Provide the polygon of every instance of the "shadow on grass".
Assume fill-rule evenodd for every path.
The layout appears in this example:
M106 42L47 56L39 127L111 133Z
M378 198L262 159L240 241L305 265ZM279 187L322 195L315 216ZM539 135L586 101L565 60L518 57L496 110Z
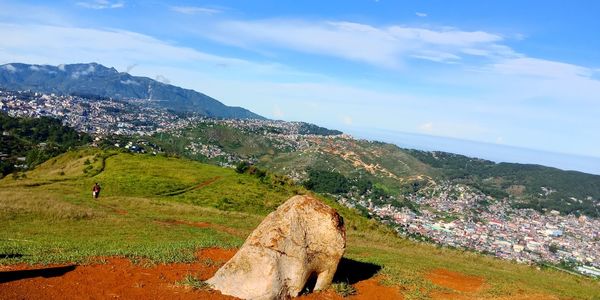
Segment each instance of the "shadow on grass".
M76 269L77 265L69 265L71 266L52 267L40 269L29 270L7 271L0 271L0 284L18 280L37 277L41 277L48 278L61 276Z
M358 261L346 258L342 258L339 264L335 275L334 276L333 282L345 282L350 284L354 284L360 281L368 279L372 277L380 271L381 266L375 264L363 262Z
M18 253L14 254L0 254L0 259L6 259L19 258L23 257L23 254L19 254Z

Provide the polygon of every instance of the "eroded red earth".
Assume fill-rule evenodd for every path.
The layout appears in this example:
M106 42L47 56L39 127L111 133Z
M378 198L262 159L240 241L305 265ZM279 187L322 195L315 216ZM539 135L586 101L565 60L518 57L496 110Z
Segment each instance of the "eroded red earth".
M20 265L0 266L0 299L218 299L237 299L209 289L194 289L179 283L189 274L201 280L209 279L227 261L236 253L237 249L206 248L195 253L197 260L193 263L181 263L152 265L146 262L134 263L124 258L106 257L98 257L91 259L89 263L80 265ZM443 292L433 292L430 296L434 299L477 299L487 282L482 278L442 269L435 269L424 276L435 285L446 288ZM348 299L384 300L404 299L400 287L393 287L380 284L382 277L376 275L376 269L369 270L369 264L343 259L338 270L350 275L360 269L370 275L351 281L357 293ZM344 299L331 290L304 295L298 298L302 300L331 299ZM541 294L531 295L518 293L506 298L497 298L510 300L558 299L554 296ZM191 226L212 227L212 224L182 222L178 221L161 221L167 225L174 224Z
M83 265L50 265L38 266L22 265L0 266L0 299L236 299L221 294L217 291L196 289L176 284L189 274L203 280L210 278L216 271L220 267L235 254L236 250L210 248L201 250L196 255L198 260L193 263L182 263L151 265L142 263L136 264L125 258L94 258L91 263ZM354 286L358 293L351 299L402 299L400 292L397 288L381 286L377 277L357 282ZM332 291L304 295L299 299L343 299Z

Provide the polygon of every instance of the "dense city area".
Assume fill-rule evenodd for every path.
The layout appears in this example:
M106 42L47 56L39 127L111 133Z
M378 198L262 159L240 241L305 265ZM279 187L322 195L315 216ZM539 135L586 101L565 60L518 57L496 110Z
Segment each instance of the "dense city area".
M366 196L350 193L334 196L344 205L365 210L372 216L393 227L402 235L431 241L444 245L472 250L524 263L536 262L562 266L586 275L600 276L600 220L583 216L565 215L553 210L541 212L530 209L518 209L511 206L507 199L495 199L471 187L447 181L432 182L426 187L412 194L392 196L409 200L416 204L418 210L381 203ZM103 99L94 102L82 96L45 94L29 92L0 91L0 111L16 117L35 117L48 116L58 118L65 124L99 138L108 135L136 136L141 137L163 132L178 136L190 125L225 126L249 133L258 133L270 140L274 149L286 151L307 151L319 143L314 140L340 139L352 140L352 137L333 130L327 130L307 123L266 120L215 120L193 115L180 116L163 108L149 105L147 100L125 100ZM244 158L228 152L221 147L205 141L190 140L184 148L191 153L209 158L221 158L220 165L233 167ZM135 143L129 142L114 146L136 149ZM287 175L298 181L302 177L290 170ZM345 149L337 149L341 156ZM539 193L549 193L543 188Z
M89 133L96 136L101 136L110 134L123 135L149 135L161 130L168 130L187 126L193 118L181 118L165 109L151 105L145 100L134 99L128 100L98 99L102 101L92 101L84 96L46 94L26 91L22 92L4 91L0 90L0 110L14 117L54 117L62 120L64 124L74 128L79 131Z
M471 250L525 263L536 262L558 264L565 262L592 266L592 268L579 267L578 271L599 277L600 259L600 220L584 216L562 215L555 210L543 214L531 209L513 209L506 200L496 200L467 186L452 184L448 182L440 182L408 197L420 206L418 213L405 207L395 207L391 205L374 205L371 199L355 199L344 197L338 197L339 201L350 207L362 206L367 209L372 216L392 226L402 235L414 237L421 237L440 244Z

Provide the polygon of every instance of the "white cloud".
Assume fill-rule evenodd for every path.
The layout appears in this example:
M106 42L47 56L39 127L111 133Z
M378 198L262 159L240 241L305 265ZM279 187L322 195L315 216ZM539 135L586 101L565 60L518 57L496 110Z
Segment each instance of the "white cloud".
M94 65L90 65L86 70L78 71L72 73L71 76L72 78L77 79L82 76L86 76L94 72L95 72L95 67Z
M541 138L523 142L514 138L527 128L560 124L574 132L591 131L598 126L593 116L599 113L600 80L594 79L598 70L561 62L529 57L502 44L503 36L482 31L466 31L453 28L422 28L406 26L376 26L347 22L318 22L279 20L261 21L216 21L211 19L204 30L210 37L227 43L278 54L275 48L335 57L385 67L399 67L407 60L418 59L461 64L449 67L419 69L407 64L407 71L394 72L389 80L345 81L344 75L335 80L325 75L306 74L275 63L265 63L215 55L125 30L84 28L67 25L51 26L28 22L0 23L0 61L51 64L95 61L122 70L135 65L135 75L162 74L173 80L174 84L203 92L231 105L243 106L265 115L273 115L292 120L327 122L335 127L351 123L353 128L368 126L494 142L498 142L497 137L505 137L512 143L543 145L547 142ZM522 102L530 98L538 98L544 107L547 101L562 101L575 113L559 111L554 108L523 107ZM588 149L574 142L570 148ZM428 89L410 89L412 83ZM357 111L361 117L353 120L344 116L357 116ZM274 61L274 55L266 57L265 61ZM522 120L507 125L506 120ZM502 130L510 125L518 129ZM330 118L332 110L338 118Z
M353 123L353 118L350 116L344 116L342 119L343 124L347 125L348 126L352 125Z
M194 15L198 14L211 15L217 14L222 12L222 10L218 9L205 7L187 6L173 6L169 9L175 12L181 13L183 14Z
M35 65L31 65L29 68L31 69L29 70L36 71L40 71L40 68L39 67Z
M583 77L587 78L591 77L593 73L592 69L571 64L547 60L528 57L523 57L519 58L515 58L502 60L492 65L493 70L500 73L510 75L520 75L547 78L570 78Z
M17 71L16 67L14 67L14 66L10 64L5 64L7 65L3 65L2 67L9 72L14 73Z
M332 56L350 60L358 61L389 68L395 68L403 65L403 60L409 57L443 62L458 59L462 56L474 53L488 56L506 54L507 48L496 44L504 39L500 35L479 31L464 31L453 28L432 29L395 25L393 26L379 27L353 22L311 22L299 20L275 19L271 20L245 21L226 21L218 23L210 30L204 30L198 33L218 41L225 43L258 50L281 48L308 53Z
M140 83L134 80L128 79L124 81L123 80L119 81L123 84L128 85L140 85Z
M428 133L429 134L433 133L434 125L432 122L427 122L420 125L419 124L418 130L424 133Z
M124 2L119 1L97 0L92 0L90 1L80 1L75 4L79 6L85 8L98 10L105 9L110 9L121 8L125 6Z
M424 50L422 52L418 54L412 55L412 57L436 62L440 62L451 63L461 59L461 57L457 55L450 53L438 51L434 51Z
M157 75L155 78L155 80L161 82L165 84L170 84L171 82L171 80L166 77L162 75Z
M429 15L426 13L420 12L416 12L415 15L419 17L426 17Z
M149 36L129 31L110 29L99 29L29 24L25 25L0 23L0 61L15 61L39 64L56 64L80 62L99 62L123 70L134 64L145 64L149 66L166 65L176 65L205 64L214 66L221 64L254 71L258 73L280 70L281 66L274 64L260 64L240 59L224 57L201 52L191 48L174 45Z
M285 115L285 114L279 105L275 105L273 109L273 117L280 119L284 117Z

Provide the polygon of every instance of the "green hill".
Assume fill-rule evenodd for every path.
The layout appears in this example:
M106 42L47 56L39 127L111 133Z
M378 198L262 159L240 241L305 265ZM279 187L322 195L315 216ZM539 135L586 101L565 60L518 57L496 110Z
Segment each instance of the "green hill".
M401 199L431 183L448 182L454 185L465 184L497 199L508 198L515 207L535 209L542 212L556 210L564 214L586 215L594 217L600 216L600 176L536 165L509 163L498 163L456 154L403 149L391 144L339 137L323 136L297 137L293 135L272 135L268 127L249 130L219 123L204 122L175 132L158 134L150 139L171 154L202 161L232 165L240 161L249 161L261 168L293 178L297 183L308 180L310 169L337 173L354 182L367 180L391 196ZM212 148L203 152L196 149L201 146Z
M408 150L407 152L438 171L446 179L474 186L486 193L500 198L509 197L513 200L515 206L525 208L556 210L568 214L583 214L594 217L600 217L600 176L573 171L564 171L559 169L537 165L510 163L499 163L443 152L428 152L413 150Z
M63 125L60 120L46 117L40 118L17 118L11 117L0 111L0 178L6 175L21 169L31 167L41 163L52 157L64 152L68 149L72 147L83 145L92 141L90 136ZM23 167L14 167L22 164Z
M171 262L188 262L194 260L193 251L205 247L238 247L264 216L292 195L307 192L303 188L288 184L278 176L270 175L261 176L237 173L233 170L188 160L147 155L139 155L85 149L70 152L49 160L19 179L8 176L0 182L0 264L31 263L85 262L100 256L124 256L136 261ZM378 265L388 284L401 286L408 299L424 299L436 293L448 292L445 288L435 285L427 279L427 274L434 269L442 268L484 278L484 288L469 296L476 298L493 298L535 294L581 299L595 299L599 287L598 282L548 269L538 269L477 254L413 242L397 237L394 232L325 197L319 197L338 210L345 219L348 233L346 258ZM92 200L90 190L93 182L99 182L103 187L99 201ZM177 222L203 222L211 226L200 227L171 225Z

